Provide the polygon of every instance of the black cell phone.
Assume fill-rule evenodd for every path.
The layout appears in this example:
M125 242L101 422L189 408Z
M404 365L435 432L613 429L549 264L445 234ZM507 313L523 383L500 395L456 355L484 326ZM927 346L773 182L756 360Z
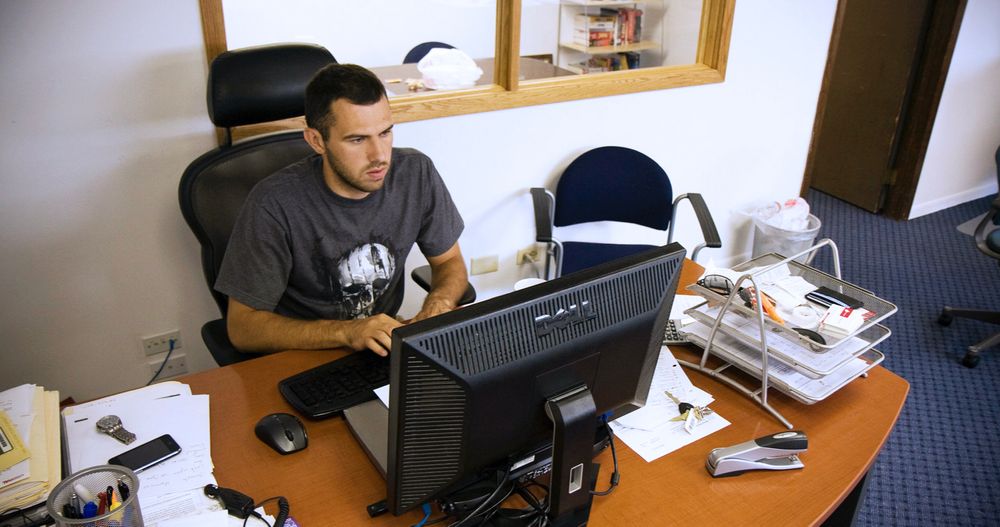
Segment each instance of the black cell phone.
M863 302L852 297L825 287L819 287L819 288L805 295L806 299L827 308L832 305L836 305L855 309L863 306Z
M124 466L138 473L180 453L182 448L168 433L136 447L108 460L108 464Z

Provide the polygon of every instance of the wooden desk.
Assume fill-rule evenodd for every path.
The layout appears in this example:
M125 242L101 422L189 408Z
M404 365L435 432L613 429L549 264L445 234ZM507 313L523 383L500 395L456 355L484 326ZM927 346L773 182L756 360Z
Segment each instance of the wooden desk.
M802 405L772 390L770 402L809 437L809 450L801 456L805 469L785 472L750 472L736 477L713 479L703 466L711 448L730 445L785 429L773 417L736 391L696 372L687 371L694 384L714 395L713 409L732 423L729 427L648 464L622 444L618 450L622 484L609 496L594 499L590 525L595 527L623 525L806 525L819 523L829 516L869 470L899 415L909 388L907 381L878 366L865 378L856 380L826 400L814 405ZM365 506L386 497L385 483L351 435L343 418L306 423L311 443L305 451L281 457L254 437L253 426L259 418L271 412L292 411L276 390L278 380L343 355L341 351L304 352L289 351L180 378L196 393L210 394L212 453L218 484L239 490L258 500L281 494L289 499L292 515L304 526L347 525L411 525L423 516L415 511L399 519L388 514L373 520L366 515ZM610 452L606 451L596 460L603 465L597 487L606 487L611 467ZM681 283L691 283L700 272L697 265L685 265ZM692 350L677 347L674 354L694 359Z

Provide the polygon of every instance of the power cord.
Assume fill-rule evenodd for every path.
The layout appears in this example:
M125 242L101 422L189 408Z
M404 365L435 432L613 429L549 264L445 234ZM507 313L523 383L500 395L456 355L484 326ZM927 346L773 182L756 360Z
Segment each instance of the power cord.
M609 443L611 448L613 463L613 471L611 475L610 484L609 488L603 491L590 491L591 494L595 496L605 496L610 494L618 486L620 479L620 475L615 447L614 434L607 420L607 415L605 415L603 419L603 423L609 438Z
M289 514L289 505L287 500L280 496L269 498L257 504L248 496L238 491L209 484L204 489L204 493L209 497L219 499L230 515L244 519L244 527L250 517L255 517L269 527L282 527ZM269 525L255 509L269 502L277 499L279 511L273 526Z
M171 355L174 350L176 339L169 339L169 346L167 354L164 359L159 368L150 380L146 384L147 387L154 382L161 373L169 360Z

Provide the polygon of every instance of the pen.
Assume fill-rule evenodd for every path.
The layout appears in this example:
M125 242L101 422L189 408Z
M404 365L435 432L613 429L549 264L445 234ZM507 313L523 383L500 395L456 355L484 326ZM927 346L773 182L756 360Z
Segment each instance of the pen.
M89 518L93 517L97 515L97 505L93 501L89 501L83 506L83 511L81 515L82 518Z

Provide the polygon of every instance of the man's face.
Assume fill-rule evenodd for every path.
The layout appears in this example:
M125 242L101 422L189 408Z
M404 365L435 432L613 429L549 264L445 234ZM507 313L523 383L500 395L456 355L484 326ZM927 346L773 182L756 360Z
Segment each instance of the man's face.
M323 141L317 132L314 136L322 145L321 152L314 143L312 147L324 156L324 178L327 184L336 194L352 199L360 199L381 188L388 172L391 158L393 124L388 101L384 97L373 105L356 105L344 99L338 99L331 106L334 124L330 127L327 140Z

